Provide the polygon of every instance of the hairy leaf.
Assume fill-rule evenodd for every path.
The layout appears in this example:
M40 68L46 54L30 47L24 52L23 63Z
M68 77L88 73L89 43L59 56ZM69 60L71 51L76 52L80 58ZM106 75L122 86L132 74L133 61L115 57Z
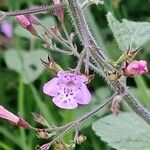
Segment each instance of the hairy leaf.
M41 63L40 58L45 58L47 57L47 53L43 50L39 50L27 52L23 51L10 50L5 52L5 60L8 67L9 68L16 71L17 72L22 75L24 83L28 83L32 82L38 78L41 73L42 73L44 68Z
M123 51L124 51L130 48L131 49L135 49L139 48L144 44L150 40L150 23L146 22L139 22L129 21L125 19L122 20L122 22L120 22L109 12L107 15L107 19L110 27L114 35L115 39L116 39L120 49Z
M108 143L110 146L119 150L149 150L150 148L150 141L149 143L150 135L150 127L140 118L135 114L133 113L120 113L118 117L116 117L112 115L110 115L99 120L94 123L93 124L92 128L99 137L101 137L101 141L102 140Z

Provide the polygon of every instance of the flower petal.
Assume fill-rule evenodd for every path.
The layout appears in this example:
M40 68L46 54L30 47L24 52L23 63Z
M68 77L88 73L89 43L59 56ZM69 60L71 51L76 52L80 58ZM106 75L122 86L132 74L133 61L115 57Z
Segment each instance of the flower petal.
M18 123L19 119L19 117L15 115L6 109L1 105L0 106L0 118L6 119L15 123L16 125Z
M78 107L78 105L76 101L72 99L69 100L61 99L60 96L56 96L58 97L54 97L52 100L56 106L57 106L63 109L73 109L77 107Z
M91 100L91 94L87 88L88 87L84 84L82 84L82 85L76 96L76 99L77 103L82 104L88 104Z
M45 84L44 84L43 88L43 92L48 95L51 96L57 96L60 88L61 87L57 84L59 83L59 79L58 78L54 78L48 82Z

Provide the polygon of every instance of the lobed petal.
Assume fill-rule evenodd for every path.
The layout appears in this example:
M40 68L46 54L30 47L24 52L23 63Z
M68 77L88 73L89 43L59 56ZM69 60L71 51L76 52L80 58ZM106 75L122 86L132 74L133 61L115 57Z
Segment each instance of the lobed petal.
M84 84L83 83L79 90L76 96L76 100L78 104L88 104L91 100L91 94L87 88L88 87Z
M74 109L78 107L78 106L77 102L73 99L70 99L70 102L69 100L61 99L58 95L56 98L55 96L52 100L56 106L57 106L63 109Z
M59 79L58 78L54 78L48 82L45 84L44 84L43 88L43 92L48 95L51 96L57 96L59 92L60 88L59 84L58 86L59 82Z

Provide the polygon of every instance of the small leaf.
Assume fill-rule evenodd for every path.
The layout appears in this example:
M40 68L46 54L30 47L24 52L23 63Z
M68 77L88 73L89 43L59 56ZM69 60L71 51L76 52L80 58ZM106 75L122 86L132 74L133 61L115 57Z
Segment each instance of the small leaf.
M139 22L129 21L125 19L123 19L121 23L109 12L107 15L107 19L110 27L118 44L120 49L123 51L124 51L130 48L131 49L135 49L139 48L144 44L150 40L150 23L146 22Z
M150 141L149 143L150 135L150 129L149 125L135 114L133 113L120 113L118 116L118 117L111 115L105 117L99 120L94 123L93 124L92 128L95 132L103 141L107 142L110 146L119 150L149 150L150 148Z
M40 75L43 72L44 68L40 60L40 58L46 58L48 54L47 53L47 52L43 50L39 50L27 52L23 51L9 50L5 52L5 60L8 67L9 68L16 71L17 72L22 75L24 83L28 84L36 80Z

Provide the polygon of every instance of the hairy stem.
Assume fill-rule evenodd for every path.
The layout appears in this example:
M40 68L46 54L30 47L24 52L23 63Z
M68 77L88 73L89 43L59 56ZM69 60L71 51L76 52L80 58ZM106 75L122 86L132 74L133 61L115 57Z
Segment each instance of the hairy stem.
M106 101L104 104L100 105L92 111L84 115L78 119L74 121L73 122L68 124L64 126L61 127L65 127L65 130L51 141L50 144L51 145L64 135L72 129L76 128L77 127L81 124L86 120L92 116L106 106L111 103L111 102L116 95L116 92L112 97L107 100Z
M50 6L41 6L43 7L39 6L41 7L32 8L25 10L21 10L13 12L12 11L8 12L4 12L6 17L9 17L19 15L35 14L39 14L39 13L52 11L57 8L61 6L62 7L64 7L64 3L59 4Z
M112 65L105 61L105 60L109 60L102 52L98 46L91 33L86 22L86 20L84 16L83 11L79 4L78 4L77 0L70 0L68 1L69 5L69 11L71 15L78 34L81 40L82 40L82 45L83 43L84 47L88 47L87 46L91 48L91 52L94 59L97 63L99 66L99 70L100 68L104 75L106 70L113 70L111 69L117 70ZM139 115L142 118L149 124L150 124L150 112L141 105L132 95L129 91L126 91L125 101L126 101L133 111ZM105 79L113 88L114 91L119 84L120 88L124 88L124 86L119 82L121 81L115 82L109 82L106 75L102 76L106 78ZM125 89L127 89L126 86ZM99 73L101 73L100 71Z

